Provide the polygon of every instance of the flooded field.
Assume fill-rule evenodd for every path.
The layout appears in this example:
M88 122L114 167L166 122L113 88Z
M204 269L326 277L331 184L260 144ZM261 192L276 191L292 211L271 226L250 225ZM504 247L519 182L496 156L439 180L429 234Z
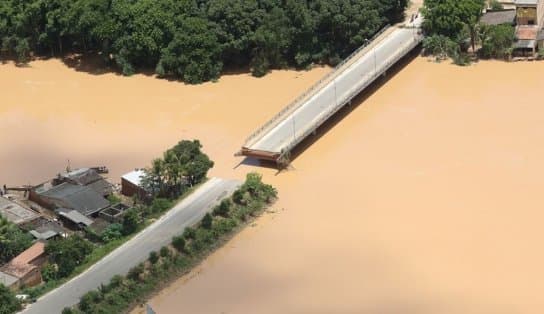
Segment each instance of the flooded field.
M544 254L540 249L544 203L541 192L544 181L544 108L541 104L540 84L544 63L482 62L466 68L430 62L424 58L416 58L372 93L360 97L353 107L295 159L291 170L278 174L272 168L256 167L233 156L246 135L327 71L326 67L307 72L278 71L260 80L244 74L226 76L218 82L193 87L139 75L127 79L113 74L94 75L75 71L56 61L40 61L25 69L7 65L0 66L2 97L0 104L1 169L0 183L35 183L64 168L69 158L73 167L99 163L110 167L112 177L141 166L181 138L200 138L216 165L211 175L242 178L248 171L259 171L279 189L280 201L253 226L243 231L190 275L173 283L149 302L158 313L487 313L540 313L544 305L541 293L544 289Z

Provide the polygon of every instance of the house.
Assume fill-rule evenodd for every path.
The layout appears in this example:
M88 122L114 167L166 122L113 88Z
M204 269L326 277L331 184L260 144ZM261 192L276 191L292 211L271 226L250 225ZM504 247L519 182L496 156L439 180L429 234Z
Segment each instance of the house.
M544 21L544 1L538 0L515 0L516 12L516 25L529 25L542 26Z
M16 289L22 286L28 287L36 285L42 282L41 273L41 267L46 263L45 242L37 241L29 248L13 259L7 264L0 268L0 282L9 288Z
M106 208L110 205L109 201L104 198L102 194L97 193L96 190L89 186L78 185L67 182L60 183L62 184L54 185L48 183L38 186L31 190L29 199L44 207L53 210L60 208L75 210L85 216L93 215Z
M142 179L145 175L145 171L142 169L135 169L135 170L123 175L121 178L121 194L126 196L131 197L135 195L141 199L143 199L148 195L147 191L143 188L142 183Z
M525 55L530 54L534 55L538 47L543 47L544 41L539 38L544 36L538 36L544 24L544 0L515 0L516 12L516 27L515 32L516 40L514 44L514 48L516 52Z
M39 217L40 215L33 211L22 206L21 205L10 200L4 196L0 196L0 215L9 221L13 223L18 225L27 222L31 221Z
M68 183L76 185L85 186L89 187L95 191L99 194L105 197L109 196L113 192L112 186L109 182L104 179L97 171L91 168L83 168L61 174L55 179L53 185L57 185L63 183Z

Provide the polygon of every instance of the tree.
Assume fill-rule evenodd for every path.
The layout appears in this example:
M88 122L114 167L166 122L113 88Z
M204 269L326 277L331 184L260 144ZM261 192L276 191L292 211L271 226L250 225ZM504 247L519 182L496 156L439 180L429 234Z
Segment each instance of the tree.
M207 212L201 221L201 226L206 229L211 229L213 220L212 216L208 213Z
M313 63L337 63L388 23L393 24L401 20L408 0L302 0L204 0L186 1L164 0L31 0L21 1L10 0L0 2L0 39L3 56L17 58L21 63L28 62L33 55L53 56L58 53L91 53L99 55L107 63L115 64L127 76L141 69L154 69L160 77L172 77L182 79L189 83L196 83L217 78L225 65L237 69L250 67L255 76L265 75L270 69L288 66L305 67Z
M21 309L21 305L19 301L15 296L14 293L2 284L0 284L0 314L10 314L15 313Z
M66 238L57 240L49 241L45 248L45 252L49 257L50 260L58 266L58 277L63 278L69 276L75 268L83 262L87 256L87 255L91 253L93 249L93 244L77 235Z
M482 25L479 33L482 44L482 47L479 52L483 58L503 58L508 56L511 50L511 48L515 39L515 30L511 25L505 24L500 25Z
M425 18L423 23L423 27L427 34L432 35L442 35L452 39L456 39L462 31L465 26L469 28L471 44L474 49L477 32L476 27L483 10L485 2L484 0L425 0L422 12Z
M123 217L122 226L123 234L128 235L133 233L138 229L139 225L139 216L135 209L131 209L127 211Z
M194 84L209 80L216 79L222 70L223 64L220 57L221 53L221 47L210 23L205 19L197 17L190 17L182 20L175 32L174 38L161 52L161 56L156 68L156 71L159 76L177 76L183 78L185 82Z
M175 236L172 241L172 245L180 252L184 252L186 243L185 238L182 236Z
M31 246L32 239L30 235L25 233L19 229L16 225L10 222L4 218L0 216L0 265L4 264L8 262L13 258L26 249Z

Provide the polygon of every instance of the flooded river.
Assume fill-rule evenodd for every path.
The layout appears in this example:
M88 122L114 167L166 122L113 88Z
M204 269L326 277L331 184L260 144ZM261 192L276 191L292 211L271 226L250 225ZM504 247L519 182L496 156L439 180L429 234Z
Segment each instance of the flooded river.
M416 58L373 92L360 97L352 109L294 160L291 170L277 174L274 169L252 166L233 156L245 136L313 82L329 71L325 67L306 72L279 71L258 80L245 74L224 76L218 83L190 86L139 75L127 79L113 74L96 75L72 70L58 61L39 61L26 68L0 65L1 100L0 105L0 164L0 183L36 183L65 167L69 158L72 166L109 165L112 177L144 164L181 138L200 138L216 165L211 175L242 178L248 171L259 171L279 189L280 201L252 227L248 227L191 274L173 283L149 302L158 313L430 313L541 313L544 303L541 295L544 290L544 255L540 250L544 202L541 195L544 178L544 111L540 86L544 63L483 62L464 68Z

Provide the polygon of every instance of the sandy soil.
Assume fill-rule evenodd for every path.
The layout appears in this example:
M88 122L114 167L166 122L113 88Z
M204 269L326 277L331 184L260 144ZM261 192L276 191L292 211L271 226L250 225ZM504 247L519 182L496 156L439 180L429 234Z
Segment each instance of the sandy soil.
M244 75L227 76L219 82L190 87L143 76L125 78L110 74L95 76L74 71L55 61L37 62L25 70L10 65L0 66L0 78L3 94L0 106L1 182L35 182L64 167L68 157L74 165L107 164L114 176L143 164L180 138L199 137L217 165L211 175L242 178L249 170L258 170L279 189L281 199L270 213L259 219L254 227L247 228L190 275L174 283L149 302L160 313L540 313L544 305L541 293L544 289L544 255L540 250L542 211L544 110L540 103L540 83L544 63L484 62L465 68L431 62L418 57L377 90L360 98L355 107L293 161L293 169L276 175L276 170L244 164L235 167L242 160L232 156L247 134L305 88L327 72L327 68L304 72L279 71L260 80Z

